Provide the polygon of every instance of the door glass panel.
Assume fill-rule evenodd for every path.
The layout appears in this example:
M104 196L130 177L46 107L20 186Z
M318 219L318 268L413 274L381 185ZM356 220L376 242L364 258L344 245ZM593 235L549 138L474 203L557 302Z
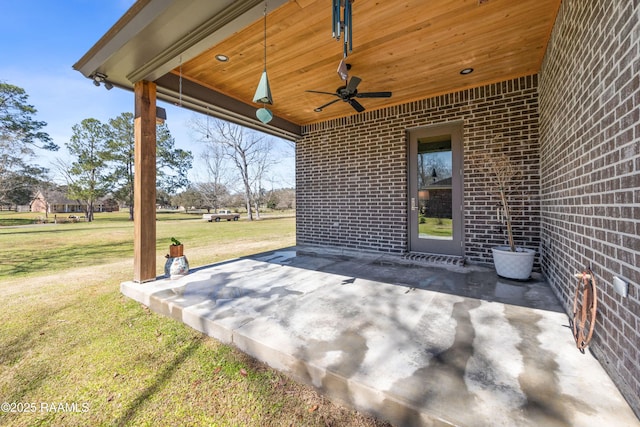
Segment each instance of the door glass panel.
M418 139L417 166L418 207L417 226L419 239L453 240L452 189L452 148L450 135L432 137Z

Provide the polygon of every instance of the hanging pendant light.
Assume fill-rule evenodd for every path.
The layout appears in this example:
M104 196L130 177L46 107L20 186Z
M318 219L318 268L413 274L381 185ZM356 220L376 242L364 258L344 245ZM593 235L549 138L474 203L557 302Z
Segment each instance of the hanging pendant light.
M273 116L272 112L264 106L267 104L273 105L273 100L270 88L267 71L267 67L266 46L267 48L266 29L267 3L265 0L264 11L264 68L257 88L253 100L254 103L262 103L263 107L257 110L256 113L257 118L262 122L266 124L272 120Z

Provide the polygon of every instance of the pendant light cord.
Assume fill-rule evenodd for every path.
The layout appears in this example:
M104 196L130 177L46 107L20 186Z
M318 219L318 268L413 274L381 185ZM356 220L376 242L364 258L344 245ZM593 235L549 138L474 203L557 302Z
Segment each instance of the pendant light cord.
M265 0L264 7L264 27L263 36L264 44L263 42L264 48L264 71L266 71L267 61L267 21L267 3Z

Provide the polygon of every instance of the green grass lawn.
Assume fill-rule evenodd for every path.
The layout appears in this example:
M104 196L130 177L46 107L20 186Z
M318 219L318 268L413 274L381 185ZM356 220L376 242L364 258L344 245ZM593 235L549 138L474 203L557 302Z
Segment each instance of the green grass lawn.
M67 269L73 267L94 266L133 256L133 223L128 220L128 212L97 213L95 221L57 224L51 223L17 227L0 227L1 260L0 269L0 279L4 276L13 277L30 275ZM200 219L201 215L178 213L158 213L156 225L156 243L158 259L158 274L162 274L164 265L162 258L168 251L171 237L175 237L185 244L185 250L196 257L188 257L190 261L203 264L257 252L253 248L261 243L268 251L268 242L286 237L291 245L295 240L294 219L248 221L209 223ZM19 214L9 214L2 212L0 223L10 223L16 221ZM225 254L215 247L233 243L234 254ZM198 256L197 248L208 248L209 252L203 256ZM20 214L30 219L35 214ZM243 250L248 245L250 250Z
M95 222L0 228L0 291L3 307L0 311L0 403L6 404L0 412L0 425L23 426L303 426L371 426L384 424L328 401L308 387L300 385L231 347L204 336L178 322L152 313L145 307L122 296L118 284L132 278L132 224L121 214L98 214ZM207 223L193 216L174 214L159 214L157 224L159 275L163 270L162 260L173 235L183 242L192 267L253 253L290 246L295 243L295 218L288 218L233 222Z
M439 237L452 237L452 220L447 218L441 218L423 217L425 222L419 224L418 229L420 235L425 235Z

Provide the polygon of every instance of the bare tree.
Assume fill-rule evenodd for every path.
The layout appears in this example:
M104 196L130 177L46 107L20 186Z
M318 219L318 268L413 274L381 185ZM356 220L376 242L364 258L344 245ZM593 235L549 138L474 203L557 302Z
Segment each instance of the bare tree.
M194 186L195 190L200 194L201 204L200 208L206 209L208 213L213 209L215 212L222 207L228 205L230 201L230 195L228 189L224 186L219 184L217 185L212 182L204 182L200 183L195 183Z
M201 159L205 162L207 175L207 182L198 185L198 189L201 191L203 200L207 206L217 211L225 201L225 196L228 196L229 172L226 163L224 147L219 144L207 144L204 151L201 154Z
M217 119L211 119L207 116L206 121L196 119L192 121L192 129L201 135L200 140L206 143L210 147L209 154L216 158L214 154L218 148L225 158L231 160L239 176L249 220L254 220L253 209L256 213L256 219L259 219L260 211L260 198L264 191L262 184L268 170L275 162L271 155L273 144L272 140L264 135L236 124ZM216 169L221 167L213 163L209 165Z
M252 172L250 175L250 180L251 198L256 214L257 219L260 219L260 206L266 201L267 191L264 186L264 182L268 171L275 162L267 155L263 156L256 156L255 162L251 165ZM269 144L268 151L269 153L272 147Z
M48 219L48 215L51 209L50 202L53 195L60 192L59 186L49 181L41 181L36 188L35 196L39 195L44 206L45 210L45 218Z

